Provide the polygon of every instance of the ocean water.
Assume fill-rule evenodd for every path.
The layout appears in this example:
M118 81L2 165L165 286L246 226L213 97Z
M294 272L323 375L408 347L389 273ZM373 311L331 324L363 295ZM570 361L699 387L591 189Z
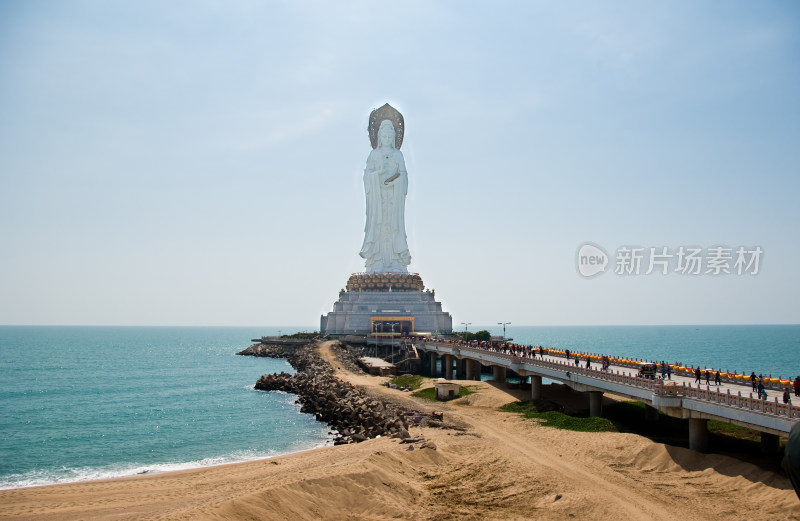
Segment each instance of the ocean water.
M293 370L285 360L236 356L253 338L314 328L136 327L48 327L0 326L0 488L13 488L175 470L257 459L303 450L330 443L327 426L300 412L293 395L255 391L252 387L261 374ZM776 326L683 326L523 327L510 325L505 332L518 343L673 362L788 377L800 374L800 325ZM501 326L471 326L472 331L486 329L502 335Z
M167 471L257 459L316 447L329 442L328 427L300 411L293 395L257 391L252 388L261 374L293 370L287 361L234 355L262 335L278 333L274 328L73 327L4 327L0 327L0 489L133 475L137 473Z

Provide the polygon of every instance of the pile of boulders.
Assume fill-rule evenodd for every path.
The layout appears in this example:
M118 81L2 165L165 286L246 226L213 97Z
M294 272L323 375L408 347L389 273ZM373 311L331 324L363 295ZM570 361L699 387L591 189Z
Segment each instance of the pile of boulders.
M298 346L292 345L282 345L257 343L252 345L240 352L236 353L237 355L263 357L278 358L287 358L292 354L298 350Z
M338 432L338 437L334 440L335 444L358 442L379 436L390 436L404 439L409 437L407 417L396 407L371 397L348 383L335 378L332 367L317 354L313 343L299 348L294 348L285 357L297 371L293 376L284 372L277 374L263 375L255 385L256 389L271 391L278 390L299 395L298 402L302 404L301 412L314 414L318 420L328 423Z
M365 374L360 364L359 359L365 356L365 351L363 347L352 346L341 342L333 342L331 347L340 363L349 371L356 374Z

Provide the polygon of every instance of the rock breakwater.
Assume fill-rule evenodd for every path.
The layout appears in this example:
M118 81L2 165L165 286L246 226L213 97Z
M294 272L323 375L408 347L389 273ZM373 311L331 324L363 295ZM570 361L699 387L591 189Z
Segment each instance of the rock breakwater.
M332 367L316 353L316 343L298 347L275 346L256 344L239 353L243 355L286 358L297 372L293 375L285 373L262 375L255 385L256 389L268 391L278 390L298 395L302 412L314 414L318 420L329 424L340 434L333 442L337 444L362 441L379 436L389 436L408 439L408 423L403 412L393 405L371 397L353 386L336 378ZM346 347L338 345L337 352L346 351Z
M237 353L237 355L261 357L280 358L287 358L296 352L301 346L293 345L287 345L269 344L257 343L259 344L254 344L242 351Z

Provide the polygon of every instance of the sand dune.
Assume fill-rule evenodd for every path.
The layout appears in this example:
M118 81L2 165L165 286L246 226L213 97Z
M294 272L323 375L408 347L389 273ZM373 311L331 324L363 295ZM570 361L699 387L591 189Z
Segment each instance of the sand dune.
M478 393L439 407L451 428L413 428L412 435L424 437L435 448L420 448L383 437L355 445L330 447L262 461L123 479L4 491L0 491L0 519L201 519L435 519L439 520L540 519L652 520L657 519L740 519L744 518L800 520L800 504L787 478L732 458L661 445L635 434L566 432L542 426L533 421L497 411L499 404L517 399L513 392L477 381ZM428 411L432 405L378 385L382 379L349 373L340 367L339 375L388 398ZM332 352L323 345L322 354L330 359Z

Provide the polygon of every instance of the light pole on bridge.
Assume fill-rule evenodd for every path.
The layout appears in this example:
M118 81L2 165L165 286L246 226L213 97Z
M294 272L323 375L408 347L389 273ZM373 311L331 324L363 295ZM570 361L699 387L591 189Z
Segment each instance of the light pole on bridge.
M506 325L510 325L512 323L510 322L499 322L498 325L502 325L503 327L503 339L505 342L506 336Z

